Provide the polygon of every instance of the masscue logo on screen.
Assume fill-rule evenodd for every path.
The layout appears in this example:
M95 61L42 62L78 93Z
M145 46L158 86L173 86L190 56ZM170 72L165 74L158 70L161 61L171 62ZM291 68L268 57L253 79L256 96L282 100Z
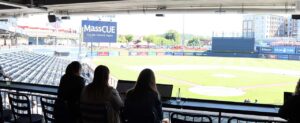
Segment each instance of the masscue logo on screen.
M117 23L115 22L97 21L84 20L82 21L83 35L83 41L86 42L106 42L115 43L117 40Z

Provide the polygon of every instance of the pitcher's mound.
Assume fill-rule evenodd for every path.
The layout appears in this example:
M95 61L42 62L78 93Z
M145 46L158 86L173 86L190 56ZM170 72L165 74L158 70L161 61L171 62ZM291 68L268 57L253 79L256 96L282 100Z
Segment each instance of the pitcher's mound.
M240 96L245 94L245 92L240 89L226 87L212 86L197 86L189 88L189 92L190 91L194 93L207 96L218 96L222 97L233 96Z

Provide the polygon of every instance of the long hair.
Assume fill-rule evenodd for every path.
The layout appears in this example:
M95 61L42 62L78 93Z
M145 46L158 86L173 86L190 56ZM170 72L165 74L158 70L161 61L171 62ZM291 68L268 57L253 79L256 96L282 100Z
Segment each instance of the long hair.
M147 92L152 91L158 94L159 94L157 90L155 77L154 72L150 69L147 68L147 69L142 70L141 73L140 73L135 86L134 91L139 93L142 92Z
M4 71L1 65L0 66L0 76L1 78L4 74Z
M67 67L65 72L67 75L71 75L79 72L82 67L80 63L78 61L74 61L70 63Z
M105 90L103 89L109 86L108 82L109 78L109 74L110 72L108 67L103 65L99 65L95 70L94 74L94 78L91 84L91 86L92 86L100 90L101 91Z
M300 79L299 78L295 91L294 95L295 94L296 95L300 95Z

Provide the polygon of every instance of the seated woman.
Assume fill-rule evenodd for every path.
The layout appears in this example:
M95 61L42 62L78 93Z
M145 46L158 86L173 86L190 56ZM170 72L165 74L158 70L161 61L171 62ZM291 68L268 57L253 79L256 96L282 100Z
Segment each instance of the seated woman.
M79 105L80 98L82 90L83 89L85 84L85 80L80 75L81 69L82 67L80 63L76 61L74 61L68 65L65 73L61 78L58 90L58 94L57 99L55 102L54 113L54 117L56 121L56 123L75 123L79 122L78 116L79 117L80 116Z
M279 112L280 117L281 117L287 120L288 122L289 123L299 123L300 119L300 78L299 80L296 87L295 92L293 97L292 97L286 102L284 104L280 109Z
M123 103L121 99L117 90L112 87L110 87L108 83L109 77L109 71L108 67L101 65L95 69L94 76L94 78L92 82L84 88L81 97L81 103L93 104L102 103L107 103L108 105L108 123L120 123L119 112L121 108L122 106L123 108ZM85 122L84 120L83 123Z
M129 123L142 123L140 122L147 123L151 123L155 122L156 123L160 123L163 119L162 105L158 91L156 85L155 77L154 72L150 69L144 69L140 74L138 78L137 82L135 86L132 90L128 91L126 96L124 109L123 114L124 119ZM164 122L168 122L165 119Z

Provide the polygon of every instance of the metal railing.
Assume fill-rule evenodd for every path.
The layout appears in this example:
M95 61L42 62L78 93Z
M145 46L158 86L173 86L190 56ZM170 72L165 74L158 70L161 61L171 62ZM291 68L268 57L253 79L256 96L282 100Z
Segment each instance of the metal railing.
M59 87L43 85L39 85L24 83L16 82L4 81L0 81L0 91L2 98L4 108L9 109L11 108L9 103L8 94L9 93L19 93L26 94L28 97L30 101L31 113L34 114L42 114L43 112L42 113L40 98L43 97L56 97L56 92L58 88ZM46 89L47 87L49 89ZM33 88L36 87L35 89ZM45 89L43 89L44 87Z
M213 101L194 99L182 99L182 102L177 102L176 98L170 98L170 100L163 102L164 117L170 119L171 114L174 112L179 112L197 114L204 114L209 116L213 118L213 123L227 123L228 119L233 116L238 117L243 117L261 119L266 119L275 123L280 122L285 122L278 117L276 113L266 113L262 114L262 112L251 112L241 109L233 110L215 107L208 107L202 106L206 104L211 105L222 105L231 107L235 106L239 107L245 107L246 109L250 109L254 107L266 109L267 108L274 108L274 105L250 104L237 103L231 102ZM15 92L25 94L29 97L31 106L31 112L35 114L43 114L41 107L40 97L56 97L58 88L57 86L41 85L25 83L17 82L0 81L0 90L3 100L3 107L10 109L10 105L8 99L8 93ZM116 79L110 78L110 85L114 86L118 85ZM193 105L187 105L183 103L189 103Z

